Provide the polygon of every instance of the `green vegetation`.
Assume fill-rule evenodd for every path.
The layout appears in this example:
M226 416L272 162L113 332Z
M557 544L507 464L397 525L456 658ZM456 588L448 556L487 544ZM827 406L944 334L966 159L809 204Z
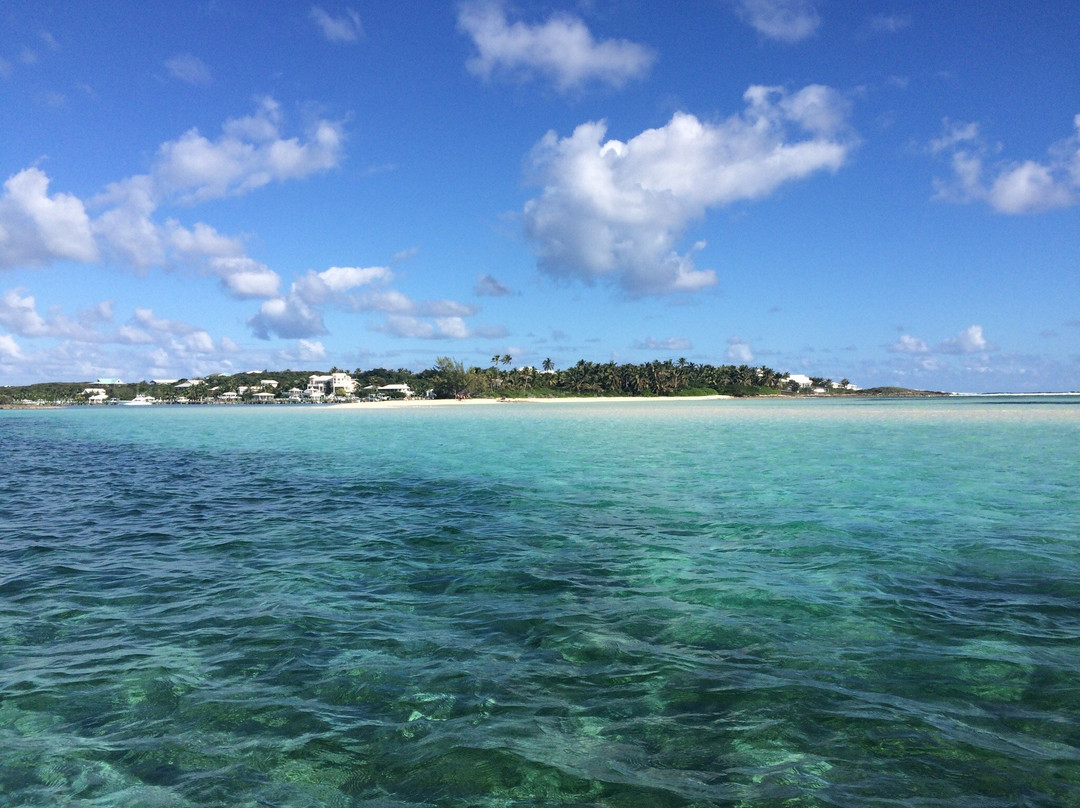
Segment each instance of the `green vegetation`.
M731 365L715 366L689 362L685 359L657 361L641 364L592 363L582 359L567 369L556 370L550 359L544 360L543 369L527 366L514 369L504 369L513 361L509 355L492 356L491 366L465 368L460 362L448 357L439 357L435 368L418 375L440 398L454 395L515 397L528 396L553 397L576 396L685 396L718 395L750 396L777 393L787 376L764 366Z
M513 368L511 355L492 355L489 367L467 367L459 360L444 356L438 357L434 366L418 373L404 368L357 369L350 374L357 383L356 395L390 384L406 384L418 395L430 394L438 398L477 397L676 396L687 397L717 395L741 397L806 393L790 376L765 366L696 364L683 358L637 364L597 363L581 360L565 369L557 369L551 359L544 359L541 368L529 366ZM0 405L28 402L43 403L86 403L86 388L103 388L111 400L125 401L142 392L164 402L201 403L218 400L227 392L242 401L252 401L255 391L273 392L278 399L287 398L291 389L304 390L310 377L327 371L282 369L206 376L202 383L184 389L173 383L157 385L147 381L110 385L93 381L41 383L18 387L0 387ZM858 391L850 389L847 378L836 385L829 379L812 377L812 386L829 390L831 395L858 396L912 396L940 394L895 387L882 387Z

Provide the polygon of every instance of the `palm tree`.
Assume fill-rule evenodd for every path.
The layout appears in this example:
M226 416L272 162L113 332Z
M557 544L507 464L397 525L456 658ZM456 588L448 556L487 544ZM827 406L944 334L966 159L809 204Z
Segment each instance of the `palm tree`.
M553 361L549 358L545 358L542 363L542 367L544 371L549 372L554 369L554 365Z
M505 365L510 365L512 361L512 357L508 354L504 354L501 358L501 363Z

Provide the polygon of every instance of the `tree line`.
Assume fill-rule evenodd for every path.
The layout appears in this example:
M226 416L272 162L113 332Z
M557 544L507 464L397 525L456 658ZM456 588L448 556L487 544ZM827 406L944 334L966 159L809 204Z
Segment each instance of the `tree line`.
M433 367L417 372L402 368L357 369L349 374L357 381L358 392L391 384L407 384L419 395L431 390L436 397L499 396L658 396L719 394L738 396L751 396L798 390L787 375L766 366L698 364L683 358L638 363L594 362L582 359L570 367L557 369L549 357L539 366L511 367L513 359L509 354L493 355L489 366L466 366L455 358L440 356ZM144 381L110 385L90 381L72 382L52 382L0 388L0 404L25 400L58 402L77 401L86 387L103 387L116 399L129 400L139 392L148 393L161 400L184 399L195 402L211 399L228 392L256 389L264 379L277 382L276 394L282 395L292 388L305 389L309 376L326 372L288 369L208 376L203 384L181 390Z
M545 359L540 368L527 366L511 369L512 356L493 356L490 366L465 368L461 362L450 357L438 357L435 368L418 375L430 383L438 397L460 396L521 395L656 396L721 394L739 396L774 394L783 390L790 376L765 366L697 364L682 358L675 360L656 360L642 364L608 362L598 363L582 359L566 369L556 369L550 359Z

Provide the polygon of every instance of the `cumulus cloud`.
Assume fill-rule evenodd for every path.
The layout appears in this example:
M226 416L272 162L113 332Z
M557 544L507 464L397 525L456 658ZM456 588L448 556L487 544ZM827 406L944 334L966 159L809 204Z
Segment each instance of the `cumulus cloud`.
M261 263L245 256L217 257L210 260L209 265L221 280L224 287L230 295L239 299L270 298L278 295L281 280L279 275Z
M736 0L736 8L742 18L763 36L786 43L795 43L808 38L815 33L820 23L820 19L813 3L808 0Z
M708 208L766 197L783 184L822 171L834 171L843 165L854 143L846 129L848 106L839 93L827 87L812 84L792 94L779 87L752 86L745 92L746 111L718 123L703 122L691 114L677 113L665 126L645 131L626 142L605 139L606 123L593 121L578 126L570 137L560 138L550 131L533 149L530 158L533 182L544 187L541 195L527 203L522 214L526 233L536 245L541 269L553 275L591 280L614 277L630 295L655 295L696 290L716 283L714 271L696 269L693 254L705 246L700 242L684 255L674 251L675 243L691 222L704 216Z
M20 360L24 357L21 348L14 338L9 335L0 335L0 355L9 359Z
M247 319L247 324L257 338L267 340L274 334L284 338L306 338L327 333L320 310L310 307L297 293L293 292L286 296L267 300L262 303L257 314Z
M349 43L357 41L363 34L363 29L359 15L353 9L348 8L340 15L335 17L317 6L313 6L310 11L310 15L326 39L336 43Z
M960 124L944 120L944 135L929 142L928 149L934 155L948 155L952 171L951 178L934 180L934 199L956 203L985 202L998 212L1013 215L1037 213L1076 204L1080 187L1080 114L1073 118L1076 134L1052 145L1045 161L1028 160L1018 161L995 160L994 155L1001 148L984 142L976 123Z
M143 174L109 185L101 199L108 199L113 205L92 222L92 233L110 256L139 269L164 264L166 252L164 240L159 226L151 219L158 204L151 179Z
M598 81L616 87L622 86L628 80L640 78L647 73L655 59L653 51L641 45L623 40L597 41L581 19L565 14L554 15L545 22L531 25L523 22L509 23L500 0L470 0L459 5L458 29L472 38L477 53L467 61L469 72L486 80L498 73L523 78L539 75L552 80L560 91L571 90L591 81Z
M0 199L0 269L24 265L38 265L56 260L71 260L81 262L92 262L98 259L99 253L93 235L90 221L82 201L72 195L61 193L48 195L49 177L37 167L22 170L5 181Z
M299 339L297 345L299 358L306 361L315 361L325 359L327 355L326 349L320 341L315 340Z
M163 195L170 196L183 203L192 203L233 195L241 195L273 182L300 178L335 167L341 158L344 136L340 124L320 119L310 128L306 139L281 137L280 129L283 117L279 105L273 98L263 98L255 115L226 121L221 136L212 141L193 128L176 140L160 145L152 172L155 188Z
M887 346L887 350L894 353L923 354L928 353L929 349L925 341L916 337L906 334L904 334L896 341Z
M966 354L979 353L993 350L993 346L986 339L983 334L983 327L979 325L972 325L962 331L955 337L943 341L938 349L940 353L955 354Z
M165 66L171 76L192 85L209 85L212 80L211 72L209 66L199 58L189 53L181 53L165 61Z
M381 266L372 267L332 267L322 272L309 272L294 283L294 292L308 304L323 304L334 300L355 308L358 303L347 296L350 291L359 287L389 282L394 276L389 268Z
M476 284L473 291L478 296L503 297L512 294L512 290L489 274L483 274L478 276Z
M281 135L282 114L276 102L264 98L255 114L225 122L222 135L212 142L194 130L161 146L149 172L115 181L86 203L72 194L49 194L49 177L38 167L27 168L8 178L0 195L0 268L41 265L61 260L91 263L107 257L138 269L162 265L172 258L243 256L243 244L201 223L189 231L171 219L162 227L153 216L164 202L191 204L223 196L243 194L272 182L301 178L337 165L342 151L343 135L340 125L322 119L314 124L306 139ZM92 219L87 209L102 211Z
M748 364L754 360L754 356L751 343L737 336L729 338L728 343L727 357L730 361L742 364Z
M0 300L0 325L21 336L34 337L49 335L51 331L50 327L36 311L36 302L33 296L24 294L27 290L19 287L6 291Z
M244 244L238 239L221 234L214 227L198 221L191 229L185 228L174 219L169 219L165 226L169 243L177 251L190 255L218 257L235 257L244 254Z
M101 300L69 316L57 305L39 314L35 297L22 287L0 294L0 330L9 329L12 346L20 336L32 341L49 340L39 350L29 351L21 348L5 357L0 348L0 358L5 364L5 373L13 378L20 375L28 382L48 378L93 378L101 375L128 378L197 376L230 366L228 356L242 350L226 336L215 342L207 330L199 326L157 315L150 307L137 307L126 321L118 325L114 321L114 302Z

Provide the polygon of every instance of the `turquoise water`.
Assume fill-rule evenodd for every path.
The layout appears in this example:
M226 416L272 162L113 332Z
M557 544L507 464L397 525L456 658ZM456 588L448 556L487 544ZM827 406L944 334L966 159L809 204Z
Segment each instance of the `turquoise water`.
M1080 806L1080 398L913 401L716 401L497 405L383 410L269 407L114 408L0 412L0 806L911 806Z

